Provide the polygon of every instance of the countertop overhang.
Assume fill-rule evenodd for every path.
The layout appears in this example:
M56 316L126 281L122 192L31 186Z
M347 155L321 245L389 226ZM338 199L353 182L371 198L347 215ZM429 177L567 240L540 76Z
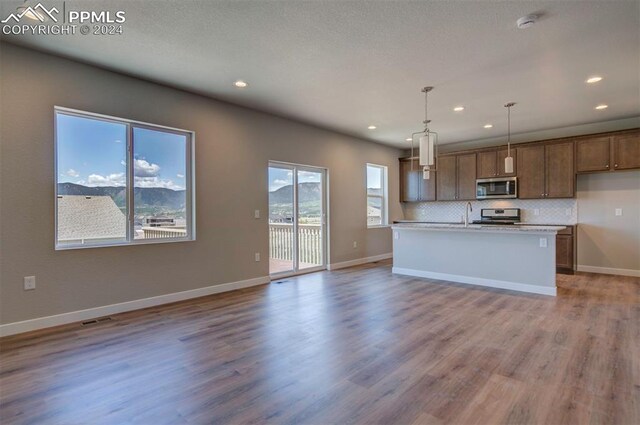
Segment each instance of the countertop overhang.
M498 225L476 224L470 224L466 226L461 223L411 223L405 222L391 225L393 230L415 230L468 232L497 233L515 233L520 234L525 233L550 234L554 234L566 228L566 226L525 225Z

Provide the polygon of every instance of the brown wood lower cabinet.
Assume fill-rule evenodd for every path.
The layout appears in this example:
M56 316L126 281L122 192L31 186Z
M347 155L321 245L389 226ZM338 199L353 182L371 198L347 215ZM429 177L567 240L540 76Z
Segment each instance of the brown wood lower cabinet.
M568 226L563 230L558 232L556 236L556 268L558 273L567 274L574 274L575 254L575 230L576 226Z

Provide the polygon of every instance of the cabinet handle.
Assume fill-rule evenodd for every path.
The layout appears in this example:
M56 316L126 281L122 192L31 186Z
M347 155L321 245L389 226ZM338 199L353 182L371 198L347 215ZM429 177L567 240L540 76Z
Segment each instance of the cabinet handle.
M607 163L606 168L609 168L609 164L608 165Z
M618 164L614 164L614 167L617 168L618 166Z

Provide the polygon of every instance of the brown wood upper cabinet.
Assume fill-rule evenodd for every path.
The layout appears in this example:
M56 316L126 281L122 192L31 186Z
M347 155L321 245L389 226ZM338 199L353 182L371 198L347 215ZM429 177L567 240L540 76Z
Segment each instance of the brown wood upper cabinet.
M524 199L551 198L569 198L575 195L574 148L573 140L546 144L539 144L531 146L522 146L518 148L517 162L519 191L518 197Z
M607 171L626 170L631 169L640 168L640 130L611 135L598 135L590 137L579 138L576 142L576 173L584 173Z
M437 200L474 200L476 197L476 189L475 185L477 160L476 153L467 153L469 154L452 155L439 157L437 161Z
M612 136L612 148L613 164L614 170L624 170L640 168L640 130L636 130L629 133L620 134Z
M611 167L610 161L611 139L610 135L576 140L576 172L581 173L585 172L604 171L608 171Z
M432 201L436 199L436 173L431 173L431 178L427 180L423 179L422 169L417 159L404 158L400 160L400 202L409 202Z
M511 154L514 159L514 173L505 173L504 162L507 155L507 149L502 149L477 152L477 178L487 178L500 177L515 176L517 171L516 162L517 160L516 149L511 148Z

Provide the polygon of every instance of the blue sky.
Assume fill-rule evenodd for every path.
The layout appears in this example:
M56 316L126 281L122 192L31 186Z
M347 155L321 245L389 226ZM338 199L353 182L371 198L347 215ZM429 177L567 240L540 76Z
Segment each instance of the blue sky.
M124 186L126 182L126 125L110 122L61 114L57 114L58 156L58 182L70 182L90 186ZM186 159L186 136L134 127L134 170L136 187L161 187L177 190L185 189Z

